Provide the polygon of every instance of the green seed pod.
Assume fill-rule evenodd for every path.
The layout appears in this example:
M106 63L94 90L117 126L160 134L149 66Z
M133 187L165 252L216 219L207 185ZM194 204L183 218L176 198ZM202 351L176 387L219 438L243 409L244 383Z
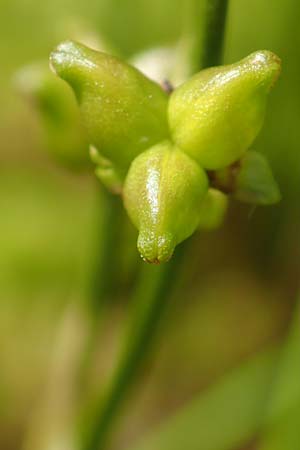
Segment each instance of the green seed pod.
M191 235L198 228L200 206L208 188L208 180L205 173L196 162L168 141L164 141L144 152L135 159L131 165L125 182L123 194L125 206L130 217L135 226L139 229L138 246L139 251L144 260L153 263L158 263L166 261L172 256L175 246Z
M228 204L228 198L225 194L218 190L210 187L201 204L199 212L199 223L198 228L203 230L210 230L218 228L223 223L225 215L227 210Z
M142 151L167 137L168 133L167 120L167 95L158 84L150 80L136 69L114 57L91 49L75 42L70 41L60 44L50 57L51 66L59 76L68 82L74 90L81 108L83 121L86 127L90 142L99 150L104 157L109 159L122 176L124 176L132 160Z
M102 156L94 146L90 146L90 155L91 159L97 166L95 173L105 187L110 191L115 194L121 194L122 190L122 181L119 176L117 172L110 161Z
M274 178L268 162L263 155L253 151L248 151L240 161L240 168L236 173L234 193L235 197L242 202L250 203L258 205L267 205L277 203L281 197L278 186Z
M225 167L240 158L245 150L250 146L262 127L265 113L268 92L277 79L280 69L280 59L270 51L259 51L252 54L235 64L207 69L194 76L174 91L170 97L168 114L171 133L174 141L180 148L200 163L204 168L214 170Z
M15 78L15 82L18 88L35 106L38 111L44 127L47 144L50 153L62 164L78 169L86 168L91 166L88 151L88 144L86 134L81 122L80 112L73 92L64 82L53 75L46 64L34 64L23 69L18 72Z

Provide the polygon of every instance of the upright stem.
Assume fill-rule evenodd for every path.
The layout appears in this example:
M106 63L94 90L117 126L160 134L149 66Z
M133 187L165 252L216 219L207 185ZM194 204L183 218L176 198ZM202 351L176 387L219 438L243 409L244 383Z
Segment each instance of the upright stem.
M93 354L100 321L108 302L112 297L117 278L120 231L123 215L120 199L103 190L97 181L96 220L95 240L99 244L95 246L90 278L88 295L84 305L89 326L82 322L82 304L78 309L78 303L73 303L67 307L58 330L58 334L50 364L50 375L46 385L45 393L35 413L24 440L23 450L42 450L50 447L57 448L64 442L68 448L71 448L71 435L70 430L77 401L78 390L85 386L88 371Z
M226 19L229 0L208 0L205 2L204 21L204 28L202 46L201 59L200 64L201 68L204 68L218 65L222 62Z
M187 46L186 50L189 54L188 71L190 76L202 69L213 66L219 65L222 61L224 42L225 26L229 0L188 0L185 4L184 25L183 36Z
M103 399L100 399L92 413L94 418L91 424L87 423L82 435L82 450L99 450L105 448L106 439L122 402L126 396L133 382L136 378L141 368L141 363L143 363L150 351L154 341L154 337L169 298L184 255L184 246L183 244L170 263L159 266L144 265L141 272L139 282L133 298L133 307L128 326L128 330L118 364L113 377Z
M122 351L112 380L102 400L98 399L92 413L83 424L80 446L80 450L101 450L105 449L110 430L126 396L137 376L153 344L156 332L163 312L169 299L181 266L186 250L186 244L182 244L176 254L170 262L158 267L145 265L142 270L140 280L134 298L134 307L125 341L125 345ZM229 0L208 0L206 4L205 25L203 36L203 48L201 62L199 60L198 69L211 65L216 65L221 63L227 6Z
M91 271L90 287L89 298L90 296L89 307L91 312L94 317L99 315L106 301L111 295L112 291L115 287L119 268L118 259L118 254L120 254L120 250L122 230L122 206L119 196L113 195L104 188L99 183L98 192L97 191L99 207L97 220L98 226L96 232L98 244L95 248L95 252L93 264Z
M85 387L87 374L94 351L98 333L99 326L104 317L106 308L108 304L112 299L118 278L118 273L120 266L118 263L118 256L120 253L120 248L122 236L122 223L123 215L120 198L112 194L102 187L97 180L97 211L95 235L95 240L97 244L93 247L94 254L90 271L90 276L88 290L88 300L86 304L88 323L88 333L85 346L83 353L78 375L78 379L80 387Z

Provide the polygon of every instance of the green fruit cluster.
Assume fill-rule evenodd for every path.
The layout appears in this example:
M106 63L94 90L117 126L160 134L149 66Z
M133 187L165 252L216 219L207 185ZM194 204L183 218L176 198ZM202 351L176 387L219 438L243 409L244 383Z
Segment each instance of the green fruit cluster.
M242 201L259 204L269 204L279 200L280 195L267 161L259 154L247 151L260 131L264 119L268 94L280 71L280 59L270 51L257 51L235 64L203 70L177 88L169 95L159 86L133 67L115 57L93 50L75 42L69 41L60 44L50 57L51 66L58 76L67 81L74 91L80 107L82 120L91 146L91 157L97 165L96 173L107 187L123 196L125 207L132 221L139 231L138 248L141 255L145 260L154 263L166 262L172 255L175 247L198 229L213 229L222 223L227 207L227 195L223 192L231 192Z

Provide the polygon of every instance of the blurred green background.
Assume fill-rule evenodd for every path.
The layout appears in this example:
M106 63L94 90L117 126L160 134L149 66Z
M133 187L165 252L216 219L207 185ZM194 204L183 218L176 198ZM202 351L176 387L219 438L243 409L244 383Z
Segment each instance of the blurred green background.
M22 66L37 60L46 60L52 48L63 39L82 36L105 41L115 53L127 58L150 48L175 44L183 32L186 0L55 0L48 2L33 0L1 0L0 31L0 203L1 207L0 232L0 448L6 450L21 449L47 389L52 358L56 348L58 331L67 307L85 300L94 239L97 232L95 220L98 199L94 180L90 175L72 173L56 165L47 154L39 118L33 108L18 93L14 83L14 73ZM282 57L282 75L270 98L265 126L253 147L268 156L282 192L282 202L272 207L252 209L232 203L225 225L220 231L196 236L185 266L186 270L163 330L162 343L141 385L136 388L126 415L114 438L114 448L119 449L128 445L242 359L275 341L286 329L298 287L300 268L300 150L300 83L299 30L300 4L295 0L231 0L229 9L225 49L225 62L233 62L258 49L270 49ZM99 353L94 369L97 380L108 372L117 343L133 276L123 268L122 283L119 293L120 301L115 305L99 344ZM127 241L129 259L134 262L135 234L130 228Z

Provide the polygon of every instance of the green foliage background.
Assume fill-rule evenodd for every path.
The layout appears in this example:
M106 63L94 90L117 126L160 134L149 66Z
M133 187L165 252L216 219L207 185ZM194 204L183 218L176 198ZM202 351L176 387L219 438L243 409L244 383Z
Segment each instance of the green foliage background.
M126 57L153 46L172 44L180 37L186 8L186 0L71 0L44 2L33 0L1 0L0 31L0 200L1 209L0 230L0 418L0 447L6 450L19 448L34 409L39 403L45 384L55 337L65 306L85 297L93 238L96 232L94 222L95 194L94 183L88 175L71 174L55 165L46 155L38 117L15 90L13 79L15 71L28 62L46 58L53 47L63 39L88 33L101 35L116 52ZM232 62L257 49L270 49L282 57L282 77L271 96L265 126L254 147L268 156L280 186L283 199L280 205L253 211L233 203L225 226L220 232L196 236L194 248L187 261L182 283L186 294L175 299L163 332L163 344L142 388L137 386L130 410L115 438L118 449L125 438L132 441L213 381L242 358L274 341L285 329L298 286L300 259L300 210L299 206L300 184L299 120L300 114L299 2L295 0L252 0L231 0L225 49L225 62ZM122 305L114 311L114 327L108 327L106 338L114 353L115 341L124 313ZM120 292L121 305L125 304L131 279L124 267L123 282ZM104 361L105 374L112 363L100 346L99 353ZM128 235L129 257L134 260L130 248L135 245L135 237L130 229ZM95 366L95 373L104 368Z

